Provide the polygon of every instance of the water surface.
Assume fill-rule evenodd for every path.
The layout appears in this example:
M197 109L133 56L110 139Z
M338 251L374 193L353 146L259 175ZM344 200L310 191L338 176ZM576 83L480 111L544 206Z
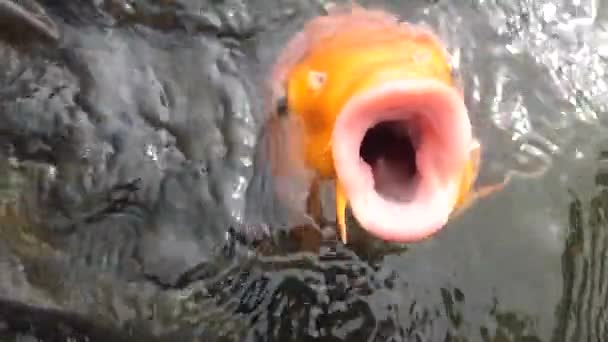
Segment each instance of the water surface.
M481 184L513 176L509 188L473 207L431 240L398 247L355 232L353 244L346 246L314 232L282 225L281 210L269 190L268 173L255 145L264 119L261 84L276 52L308 18L323 12L324 1L62 1L24 1L18 11L2 0L0 13L24 28L3 31L0 42L1 177L0 264L0 335L18 341L29 335L49 341L58 336L95 340L276 341L591 341L607 339L605 312L607 306L606 249L606 123L606 5L598 1L519 0L499 1L360 1L365 5L383 6L409 21L430 24L448 45L461 80L475 129L484 147Z

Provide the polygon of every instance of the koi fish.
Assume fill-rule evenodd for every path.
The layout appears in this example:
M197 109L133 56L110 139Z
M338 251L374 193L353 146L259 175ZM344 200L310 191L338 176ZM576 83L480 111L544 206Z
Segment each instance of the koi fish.
M320 213L318 198L319 182L330 180L335 184L337 229L342 242L347 243L346 208L350 206L352 214L363 228L376 237L393 242L410 242L427 238L440 230L450 219L467 208L477 199L501 189L505 183L474 189L480 165L480 142L473 136L472 128L461 90L453 77L448 53L430 29L402 22L389 12L351 5L331 7L326 14L312 19L288 43L278 56L269 80L268 110L271 114L266 130L270 138L267 145L279 196L289 204L308 199L307 210L316 218Z

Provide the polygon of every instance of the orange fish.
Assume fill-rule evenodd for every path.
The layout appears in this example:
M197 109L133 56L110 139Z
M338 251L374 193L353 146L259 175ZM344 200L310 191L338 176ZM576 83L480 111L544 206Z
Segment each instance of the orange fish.
M451 217L465 209L477 198L491 193L503 187L505 183L478 189L473 188L480 165L480 144L474 136L462 93L453 78L448 54L437 37L428 29L401 22L388 12L351 5L330 7L327 14L312 19L286 46L279 55L270 78L269 110L272 114L266 128L269 137L267 145L279 196L287 203L294 206L308 199L308 213L316 217L320 216L318 188L321 181L335 181L337 229L343 243L347 241L345 214L348 205L361 226L373 235L388 241L409 242L427 238L441 229Z

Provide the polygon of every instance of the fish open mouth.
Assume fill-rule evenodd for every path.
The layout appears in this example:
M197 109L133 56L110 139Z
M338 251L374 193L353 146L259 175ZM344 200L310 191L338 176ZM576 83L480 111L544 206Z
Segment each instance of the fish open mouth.
M419 178L416 162L416 147L413 136L419 131L414 120L388 120L383 121L368 129L361 143L359 151L360 156L371 168L374 181L374 187L378 194L387 200L405 202L412 200Z
M408 242L426 238L441 229L447 221L457 197L461 172L469 157L469 149L473 140L471 126L462 96L453 87L433 79L413 79L388 82L358 94L349 100L338 115L332 135L332 152L337 178L348 200L351 211L362 227L378 237L391 241Z

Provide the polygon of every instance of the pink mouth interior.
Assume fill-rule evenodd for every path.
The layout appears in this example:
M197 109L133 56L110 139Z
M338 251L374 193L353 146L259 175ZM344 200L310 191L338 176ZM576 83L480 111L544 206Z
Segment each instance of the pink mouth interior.
M410 120L389 120L378 123L367 131L360 145L359 154L365 163L370 167L374 181L374 190L388 200L404 202L412 200L420 180L416 159L416 149L419 143L415 136L419 134L420 127L414 118Z
M363 227L376 236L390 241L407 242L426 238L441 229L447 221L452 208L458 186L458 176L467 160L472 137L468 115L461 97L453 88L435 80L409 80L390 83L357 96L348 103L338 117L333 134L333 153L338 177L347 194L354 215Z

